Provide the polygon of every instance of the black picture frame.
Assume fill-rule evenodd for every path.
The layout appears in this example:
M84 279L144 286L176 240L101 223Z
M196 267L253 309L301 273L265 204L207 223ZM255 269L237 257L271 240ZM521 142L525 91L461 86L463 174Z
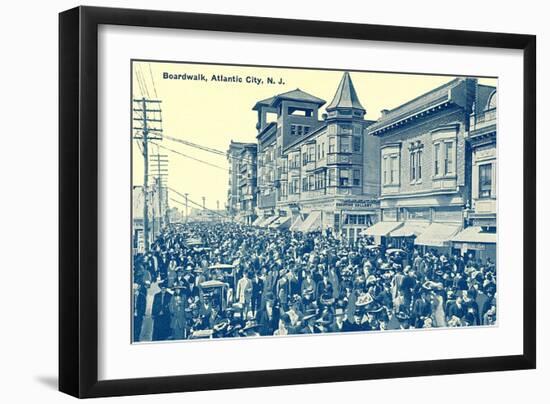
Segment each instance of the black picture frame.
M87 7L78 7L61 13L59 17L59 300L59 390L79 398L283 385L495 371L536 368L536 159L536 36L526 35L312 21L160 11ZM523 237L524 258L523 277L523 355L474 358L291 369L98 381L98 117L98 28L99 24L268 34L414 43L519 49L524 54L523 101L524 182Z

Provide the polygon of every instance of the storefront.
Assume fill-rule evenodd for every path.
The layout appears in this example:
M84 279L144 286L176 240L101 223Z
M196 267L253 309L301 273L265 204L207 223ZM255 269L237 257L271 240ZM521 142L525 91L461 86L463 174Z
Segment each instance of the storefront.
M462 254L467 255L471 255L482 260L490 259L495 263L497 253L496 249L497 237L497 233L493 231L488 231L488 229L478 226L473 226L466 228L452 238L452 246Z
M369 227L361 232L360 235L364 236L373 237L376 244L381 245L388 245L388 240L389 234L393 231L403 226L404 222L385 221L381 221Z
M440 253L446 254L450 253L452 245L451 242L452 238L461 230L463 224L457 223L436 223L434 222L424 229L424 231L414 240L414 244L424 249L436 250Z

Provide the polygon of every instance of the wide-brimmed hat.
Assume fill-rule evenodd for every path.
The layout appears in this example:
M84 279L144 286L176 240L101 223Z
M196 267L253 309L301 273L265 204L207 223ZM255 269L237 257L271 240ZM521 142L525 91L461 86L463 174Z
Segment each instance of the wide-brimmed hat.
M320 298L320 303L324 305L331 305L335 303L335 298L332 296L328 294L323 294Z
M242 330L243 332L259 328L260 326L256 321L250 320L251 321L247 321L244 328Z
M401 311L397 313L396 312L395 317L400 321L405 321L410 319L410 316L406 313Z
M307 321L311 319L316 317L316 314L307 314L309 315L305 315L302 319L302 321Z
M374 301L366 307L366 311L369 313L379 313L383 311L384 309L384 307L379 303L375 301Z
M365 306L372 302L374 299L369 295L371 294L364 294L360 295L357 299L355 303L356 306L361 307Z

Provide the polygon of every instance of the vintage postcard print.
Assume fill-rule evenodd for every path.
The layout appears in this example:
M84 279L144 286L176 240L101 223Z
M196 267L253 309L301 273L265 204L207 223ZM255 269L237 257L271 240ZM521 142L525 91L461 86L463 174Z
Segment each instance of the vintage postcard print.
M133 342L277 336L330 333L407 331L412 329L497 326L497 147L497 78L208 64L135 60L131 61L132 219Z

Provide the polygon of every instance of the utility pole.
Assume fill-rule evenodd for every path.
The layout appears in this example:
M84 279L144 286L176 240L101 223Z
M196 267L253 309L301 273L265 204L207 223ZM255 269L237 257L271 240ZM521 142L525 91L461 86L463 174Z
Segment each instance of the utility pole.
M206 199L203 195L202 199L202 203L203 209L204 210L206 209L205 205L205 201Z
M188 221L188 193L185 193L185 223L189 222Z
M149 122L157 122L160 124L162 121L160 114L160 100L154 100L143 98L139 99L133 99L133 122L134 120L133 130L136 131L134 135L134 139L141 140L142 152L144 163L143 194L143 224L144 246L145 252L148 252L150 247L149 232L149 204L148 200L149 196L148 182L149 172L149 156L148 143L152 140L162 140L161 135L163 129L158 126L150 126ZM149 107L150 104L156 105L156 108ZM139 126L138 122L142 125Z
M165 196L164 192L167 192L168 161L168 155L159 153L158 144L157 146L157 154L150 154L150 176L154 178L157 187L158 195L158 206L159 228L162 226L163 220L165 224L168 222L167 199L167 193Z

